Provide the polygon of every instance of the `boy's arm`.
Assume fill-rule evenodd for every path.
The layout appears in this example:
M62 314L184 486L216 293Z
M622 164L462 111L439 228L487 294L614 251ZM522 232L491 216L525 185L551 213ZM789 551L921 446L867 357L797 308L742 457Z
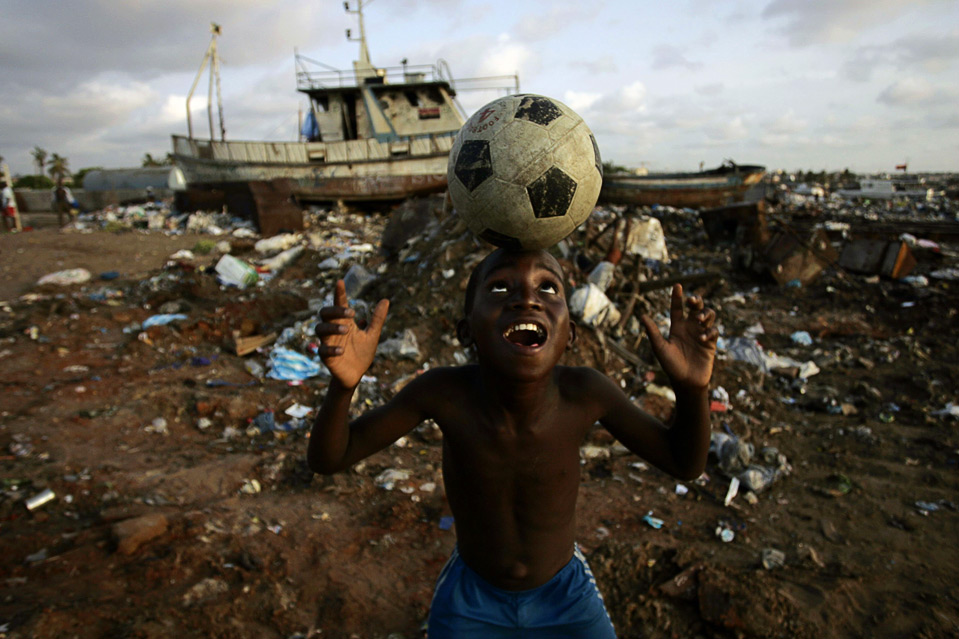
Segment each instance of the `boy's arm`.
M357 453L353 444L349 423L349 410L354 391L363 375L372 363L389 304L386 300L379 302L374 311L369 327L363 330L354 321L355 312L349 308L344 282L339 280L334 295L334 306L323 308L320 313L320 321L315 331L321 342L318 352L333 376L311 432L307 457L310 468L316 472L330 473L348 467Z
M669 339L664 338L650 317L643 316L642 321L649 336L653 351L671 381L676 397L676 413L672 426L668 427L636 407L610 382L601 391L609 408L601 421L623 445L672 475L685 479L694 479L704 471L709 448L710 428L708 385L711 377L718 331L713 325L716 312L704 308L702 298L692 297L687 301L688 313L684 313L682 288L677 284L672 291L670 315L671 323Z

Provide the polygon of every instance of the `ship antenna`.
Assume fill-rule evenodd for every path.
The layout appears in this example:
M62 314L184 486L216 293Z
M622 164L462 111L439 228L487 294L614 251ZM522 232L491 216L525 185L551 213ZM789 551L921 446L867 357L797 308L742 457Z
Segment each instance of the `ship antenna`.
M374 0L356 0L357 5L357 9L351 10L349 1L344 1L344 8L347 13L355 14L358 16L359 38L355 38L351 37L351 30L347 29L346 32L347 39L351 41L358 41L360 45L359 59L354 64L354 69L358 82L361 82L363 78L381 76L378 71L372 64L366 38L363 11L364 5L368 5Z

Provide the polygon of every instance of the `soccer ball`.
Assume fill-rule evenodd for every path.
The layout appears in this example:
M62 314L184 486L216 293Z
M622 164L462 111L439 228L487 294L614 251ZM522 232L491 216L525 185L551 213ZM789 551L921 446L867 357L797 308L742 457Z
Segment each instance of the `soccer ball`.
M563 239L588 218L597 201L602 183L602 165L595 139L586 124L572 109L556 100L539 95L517 94L494 100L477 111L461 128L452 145L447 173L449 194L453 205L473 233L496 246L521 249L539 249L549 247Z

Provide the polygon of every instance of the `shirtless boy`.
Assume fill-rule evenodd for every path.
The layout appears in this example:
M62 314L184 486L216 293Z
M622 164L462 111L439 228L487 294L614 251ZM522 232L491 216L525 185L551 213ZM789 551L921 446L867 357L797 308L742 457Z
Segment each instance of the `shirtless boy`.
M443 478L456 529L457 546L438 579L428 622L430 639L485 637L572 637L607 638L615 635L589 567L575 544L575 509L580 479L580 447L589 429L598 422L630 450L669 474L688 480L698 477L706 465L710 428L707 393L718 334L713 310L705 309L701 298L688 298L685 312L681 287L672 290L670 337L664 338L648 316L642 319L654 353L671 381L677 398L674 424L668 426L635 406L609 378L592 368L556 365L575 338L559 263L546 251L520 252L498 249L485 258L472 273L466 293L465 317L456 328L461 343L475 347L478 364L431 369L414 379L386 404L349 421L349 407L354 390L372 361L390 303L380 300L365 331L355 324L342 281L337 283L333 307L323 308L317 333L321 340L320 354L333 376L312 430L307 454L311 469L322 474L341 471L396 441L424 420L433 419L443 432Z

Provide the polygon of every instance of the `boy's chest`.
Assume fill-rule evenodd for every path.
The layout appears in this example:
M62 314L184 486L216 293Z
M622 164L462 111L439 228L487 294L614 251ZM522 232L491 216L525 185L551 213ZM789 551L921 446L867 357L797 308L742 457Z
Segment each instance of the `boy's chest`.
M481 468L486 472L498 469L504 472L519 474L552 472L578 464L579 450L584 434L566 407L558 406L553 409L545 411L535 419L520 423L486 420L476 415L443 429L445 446L460 464Z

